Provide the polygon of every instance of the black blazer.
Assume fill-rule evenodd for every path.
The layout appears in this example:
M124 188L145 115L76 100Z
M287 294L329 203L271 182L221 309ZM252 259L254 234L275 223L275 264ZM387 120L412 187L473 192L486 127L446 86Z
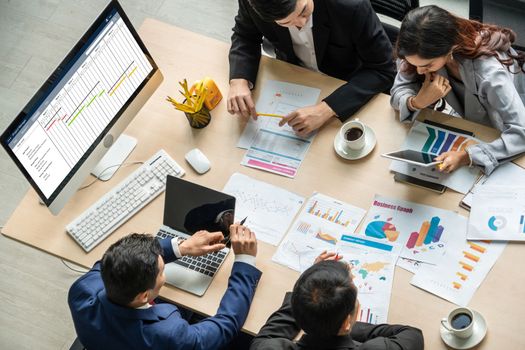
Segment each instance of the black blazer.
M324 99L342 121L347 119L376 94L391 88L395 75L395 66L393 61L392 46L368 0L314 0L313 25L312 29L318 69L327 75L348 81ZM300 63L294 52L289 29L278 25L274 22L265 22L257 14L250 5L248 0L239 0L239 10L235 20L229 57L230 67L230 79L243 78L255 84L261 53L262 37L268 39L274 46L277 58L294 64Z
M291 307L291 293L287 293L280 309L272 314L251 344L250 350L313 350L352 349L357 350L361 349L374 350L423 350L424 344L422 333L419 329L407 326L383 324L379 325L357 322L353 327L350 335L325 338L317 338L305 334L297 343L292 340L299 334L300 330L293 317Z

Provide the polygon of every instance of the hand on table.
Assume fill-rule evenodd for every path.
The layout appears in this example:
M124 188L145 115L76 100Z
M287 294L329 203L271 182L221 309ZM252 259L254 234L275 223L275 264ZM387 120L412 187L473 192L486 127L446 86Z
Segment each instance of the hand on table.
M422 109L437 102L440 99L444 97L450 92L451 88L449 81L441 75L434 73L425 73L425 79L421 88L416 96L412 100L412 106L418 109Z
M240 115L245 118L249 118L251 116L255 119L257 119L257 115L255 110L255 106L252 95L250 90L249 83L246 79L232 79L230 82L230 87L228 96L227 101L227 109L230 114L236 114Z
M233 250L236 255L243 254L251 255L255 257L257 254L257 240L254 232L253 232L248 228L239 224L234 224L230 226L230 234L231 246Z
M222 232L210 232L202 230L194 233L191 237L179 244L179 250L182 256L199 256L203 255L223 249L226 245L222 242L224 239Z
M335 113L324 101L316 105L297 109L289 114L279 122L279 126L286 124L290 125L299 136L304 137L321 127L322 125L332 117L335 116Z

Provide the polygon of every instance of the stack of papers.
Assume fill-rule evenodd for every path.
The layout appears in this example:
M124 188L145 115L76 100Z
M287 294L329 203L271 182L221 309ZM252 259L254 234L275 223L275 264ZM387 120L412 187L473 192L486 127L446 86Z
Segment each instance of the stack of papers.
M313 140L315 133L307 137L301 137L295 134L292 128L287 125L281 127L277 124L282 120L278 117L271 117L259 116L257 120L249 119L237 146L248 150L241 163L243 165L256 168L292 178L295 176ZM316 104L320 94L320 89L294 84L269 80L265 84L256 105L257 112L284 116L302 107L311 106Z

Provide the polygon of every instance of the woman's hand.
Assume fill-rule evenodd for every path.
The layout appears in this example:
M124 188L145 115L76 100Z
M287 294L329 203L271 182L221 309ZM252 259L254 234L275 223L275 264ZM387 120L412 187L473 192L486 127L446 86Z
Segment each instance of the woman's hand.
M443 163L438 164L437 167L440 172L450 173L460 167L465 165L469 165L470 159L468 154L464 149L459 151L453 151L445 152L435 158L436 161L440 161Z
M441 75L434 73L425 73L425 80L421 88L416 96L412 100L412 106L417 109L422 109L427 107L433 104L445 96L450 92L451 88L449 81Z

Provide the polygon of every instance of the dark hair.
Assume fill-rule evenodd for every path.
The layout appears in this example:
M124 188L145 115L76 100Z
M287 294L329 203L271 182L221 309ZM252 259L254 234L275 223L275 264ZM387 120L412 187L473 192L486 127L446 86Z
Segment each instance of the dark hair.
M292 307L292 312L297 323L307 334L323 337L337 335L345 319L354 311L357 295L357 288L353 285L348 268L344 263L335 261L324 261L315 264L304 272L299 278L294 287L291 301Z
M294 11L296 7L297 0L248 0L250 4L255 11L264 21L271 22L283 19L290 15Z
M437 58L448 54L453 49L454 56L458 58L474 59L483 56L493 56L509 69L516 60L524 73L525 53L514 54L510 53L511 44L515 41L516 35L511 29L483 23L458 17L443 9L432 5L417 8L409 12L403 20L395 47L395 55L403 60L406 56L417 55L425 59ZM416 68L405 61L400 70L413 72ZM499 57L498 52L507 54L508 58Z
M159 241L151 235L133 233L124 237L110 246L103 256L101 264L101 269L102 277L108 298L115 303L125 306L129 304L140 293L155 287L157 276L159 272L158 258L162 251Z

